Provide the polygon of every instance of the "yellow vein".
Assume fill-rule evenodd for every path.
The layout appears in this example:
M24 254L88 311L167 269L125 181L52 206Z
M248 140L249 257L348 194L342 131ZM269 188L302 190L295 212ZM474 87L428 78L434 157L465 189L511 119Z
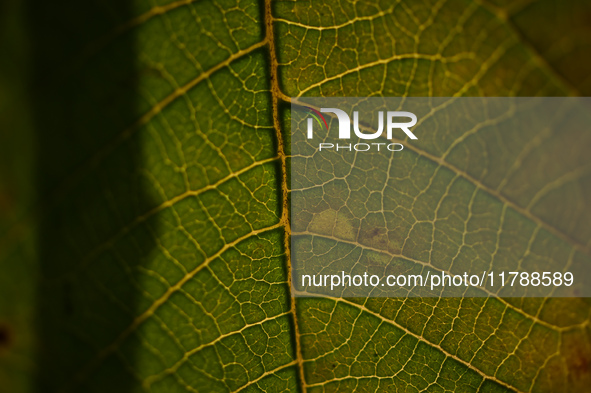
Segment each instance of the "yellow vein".
M90 171L98 166L115 148L128 139L142 126L146 124L170 104L200 83L206 80L218 71L228 66L234 61L242 57L251 53L267 44L267 39L235 53L222 62L204 72L183 86L179 87L173 92L156 104L147 112L100 150L62 183L50 196L47 202L41 206L36 206L24 217L23 221L15 224L0 241L0 250L6 244L8 244L21 237L27 232L27 229L40 211L64 197L68 192L76 184Z
M270 375L276 374L278 372L286 369L292 366L297 365L297 361L293 361L288 363L271 370L267 371L261 375L256 379L248 383L243 386L238 390L235 392L240 392L244 390L253 385L255 385L259 382L265 378Z
M212 191L217 189L222 185L231 180L237 178L253 169L278 160L278 156L258 161L256 161L245 167L233 172L214 183L203 187L197 190L189 190L178 195L164 202L138 217L122 228L113 236L96 247L82 258L81 262L76 269L82 268L99 255L113 246L117 241L121 239L135 227L145 222L151 217L164 210L189 197L193 197L198 196L208 191ZM70 271L65 276L56 278L49 281L58 281L63 279L64 277L74 275L76 271Z
M297 96L302 96L313 89L321 86L328 82L346 77L346 76L381 65L388 65L394 61L407 60L426 60L434 62L438 61L444 63L452 63L467 59L473 59L474 55L470 53L459 53L455 55L447 57L440 54L430 55L431 54L410 53L405 54L399 54L386 58L362 64L354 68L350 68L338 74L325 78L322 80L310 85L301 91Z
M266 322L271 321L275 321L290 314L289 310L288 312L282 313L272 317L268 317L260 321L250 324L246 324L238 330L220 335L212 341L203 344L188 351L184 352L182 358L178 360L175 364L158 374L153 375L147 378L143 383L143 386L148 392L152 384L162 379L166 376L176 373L180 366L186 362L194 354L206 348L213 346L227 338L244 333L245 330L257 326L261 326Z
M533 45L528 42L525 37L511 19L511 15L515 15L530 4L533 0L516 1L509 5L507 11L486 1L480 0L476 0L477 4L491 13L500 20L508 27L519 42L530 55L533 59L535 64L537 65L556 81L567 94L574 96L581 96L580 92L564 77L552 66L548 62Z
M556 227L533 214L528 208L519 205L511 200L500 192L486 185L471 175L448 162L444 159L417 147L405 140L401 140L396 138L391 138L391 142L403 143L405 147L419 155L437 164L446 168L452 172L464 178L478 188L501 201L517 212L573 247L578 251L588 256L591 256L591 246L585 244L573 238ZM370 127L360 125L360 129L368 131L373 131ZM290 97L288 102L293 101ZM307 104L313 107L314 105Z
M255 230L240 237L231 242L227 243L214 254L209 257L202 263L187 274L175 284L169 287L164 294L153 302L143 313L136 317L128 327L113 341L107 346L98 352L96 356L83 366L64 390L68 391L79 383L83 381L110 355L116 351L127 338L132 333L145 321L154 314L156 310L168 300L170 296L182 288L182 286L213 261L218 258L225 252L233 248L243 241L255 236L283 227L283 223L278 223L268 227Z
M178 0L168 4L155 6L146 12L131 19L119 25L103 36L91 42L77 57L72 68L75 69L79 67L97 54L113 41L119 36L157 16L163 15L178 8L189 5L198 1L199 0Z
M177 99L185 94L200 83L206 80L218 71L228 66L234 61L262 47L266 44L266 39L247 48L234 53L222 62L204 72L186 84L178 88L154 106L120 134L110 143L104 147L89 160L73 177L68 183L73 183L88 170L94 168L120 144L131 137L140 127L148 123L154 117L159 114L169 105ZM68 189L67 185L62 188Z
M369 309L364 305L359 304L343 298L334 299L335 302L342 302L367 313L391 325L395 326L416 339L423 342L429 346L438 350L442 353L460 363L479 374L482 378L490 380L506 388L521 393L525 393L518 389L499 379L494 376L489 376L479 369L459 357L448 352L439 345L430 342L421 336L412 332L403 326L393 321L386 318L380 314Z
M452 274L451 271L436 267L427 262L412 258L401 254L397 254L381 249L361 244L360 243L338 238L331 235L316 233L308 231L299 231L296 235L304 235L327 239L357 247L377 253L387 255L392 258L399 258L412 263L422 266L422 268L430 268L438 273L443 272L447 274ZM552 331L561 332L569 331L574 329L583 327L587 325L587 321L577 324L565 326L557 326L538 318L538 315L531 314L515 306L502 297L497 293L491 292L488 288L477 288L488 296L482 296L482 298L488 297L498 301L508 308L537 324L544 326ZM307 291L299 291L298 293L309 295Z

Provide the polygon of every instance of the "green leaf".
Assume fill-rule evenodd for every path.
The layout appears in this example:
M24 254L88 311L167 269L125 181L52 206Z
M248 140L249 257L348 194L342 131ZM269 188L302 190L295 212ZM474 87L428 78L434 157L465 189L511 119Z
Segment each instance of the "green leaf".
M349 2L218 0L62 2L32 2L7 5L0 41L9 61L2 64L1 124L0 155L0 384L6 391L130 392L424 391L429 392L584 392L591 386L590 302L585 299L493 299L379 298L357 299L291 298L289 283L288 169L289 161L289 96L534 96L590 95L590 4L586 1L371 1ZM440 256L477 254L486 259L502 253L514 258L590 258L590 173L585 151L591 144L588 134L555 146L557 137L533 130L504 145L492 135L437 133L412 149L397 169L400 178L399 203L409 205L408 226L400 229L416 246L398 252L425 261L425 238L416 222L432 215L441 202L455 221L441 221L440 233L448 238ZM471 200L492 215L489 228L501 238L499 250L479 246L478 222L467 208ZM416 173L420 183L407 180Z

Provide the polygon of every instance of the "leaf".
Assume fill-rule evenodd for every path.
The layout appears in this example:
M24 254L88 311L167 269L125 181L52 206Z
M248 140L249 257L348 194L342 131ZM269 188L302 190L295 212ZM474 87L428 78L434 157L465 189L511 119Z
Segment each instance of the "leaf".
M10 7L9 14L29 27L2 30L29 41L29 50L15 51L15 59L28 65L13 70L29 88L25 94L20 83L7 90L22 97L15 112L2 100L3 119L23 137L1 136L0 260L0 385L11 391L137 391L170 392L279 391L584 392L591 384L590 303L584 299L384 299L291 299L289 289L288 167L289 163L289 96L515 96L589 94L589 3L584 1L467 2L458 0L383 2L263 2L239 0L113 1L94 3L68 1ZM408 161L400 163L400 178L419 170L424 176L421 184L401 183L401 191L419 211L431 212L447 190L464 203L475 195L503 220L489 230L516 235L515 245L503 250L521 259L530 254L556 258L589 258L589 173L584 150L590 143L584 135L573 155L568 142L549 156L548 139L535 131L508 147L476 135L437 134L413 150ZM467 146L482 150L484 144L493 150L486 160L461 150ZM470 222L464 209L459 216L463 223ZM421 246L422 236L408 233ZM556 209L558 199L569 202Z

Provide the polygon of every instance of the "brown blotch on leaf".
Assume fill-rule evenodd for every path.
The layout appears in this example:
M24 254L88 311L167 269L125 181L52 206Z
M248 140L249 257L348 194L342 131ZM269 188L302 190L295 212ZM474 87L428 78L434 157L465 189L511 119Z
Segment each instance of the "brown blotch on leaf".
M568 364L570 373L574 377L578 379L585 377L589 377L590 371L591 361L588 354L584 353L581 351L577 350L569 360Z

